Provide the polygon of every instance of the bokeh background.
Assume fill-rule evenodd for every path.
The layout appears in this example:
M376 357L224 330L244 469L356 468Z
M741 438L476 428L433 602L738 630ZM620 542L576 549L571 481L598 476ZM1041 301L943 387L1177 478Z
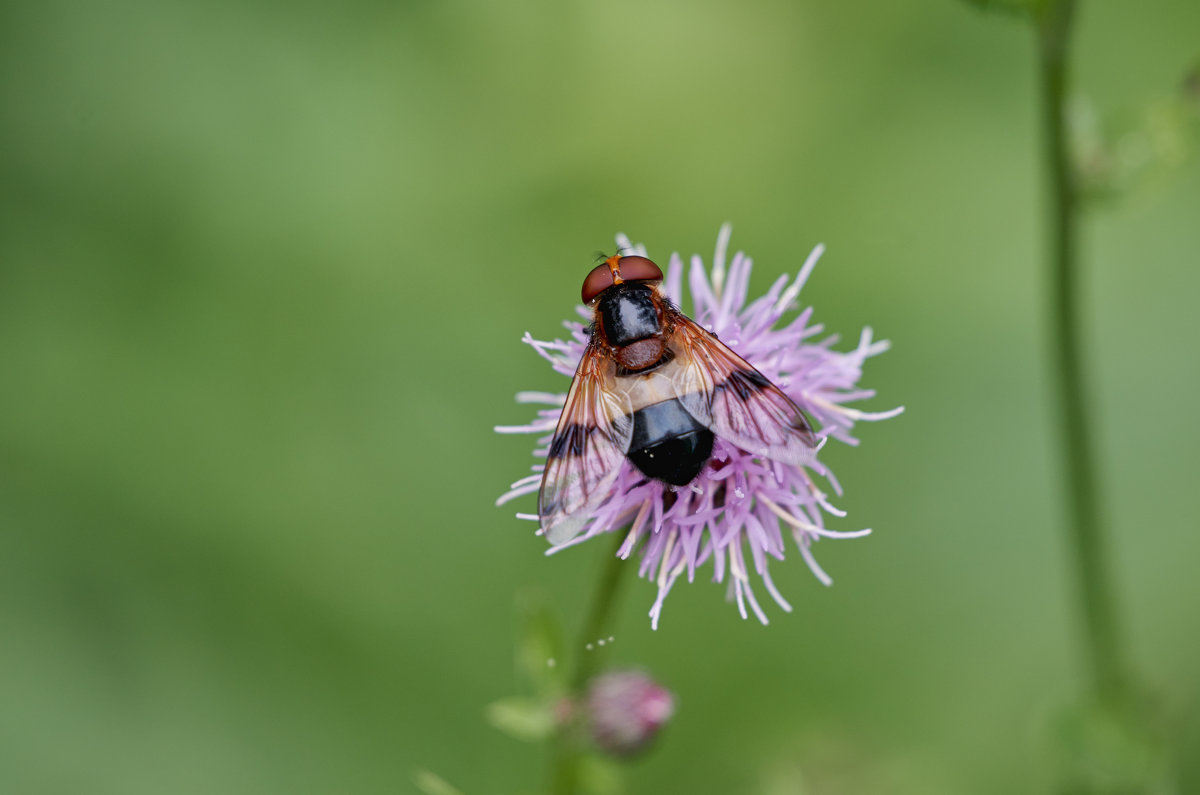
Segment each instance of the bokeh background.
M646 666L678 694L678 717L654 752L629 767L630 793L1008 793L1043 790L1054 777L1053 720L1085 688L1048 401L1035 91L1031 34L1018 20L943 0L904 3L464 2L47 2L0 6L0 790L17 793L414 792L414 771L431 769L470 794L535 792L544 780L545 753L488 727L483 706L516 691L513 644L517 595L538 591L575 633L604 548L586 546L549 559L528 525L492 501L530 466L530 440L490 431L528 418L515 391L566 387L518 338L559 334L594 254L623 230L663 260L672 250L710 255L720 222L734 222L733 246L754 255L756 289L798 266L817 241L829 249L801 297L850 345L868 324L895 349L869 363L864 382L880 394L864 408L909 407L901 418L860 428L863 445L826 452L845 487L846 528L876 527L870 539L820 543L816 555L838 584L824 589L795 555L771 570L796 612L770 608L771 626L742 621L719 585L676 586L658 632L648 629L652 584L630 579L622 597L613 661ZM1182 761L1182 791L1200 791L1197 521L1195 296L1200 292L1200 163L1190 159L1091 213L1084 230L1086 331L1118 591L1133 662L1163 697ZM1075 76L1099 118L1129 118L1175 91L1197 52L1200 4L1082 4Z

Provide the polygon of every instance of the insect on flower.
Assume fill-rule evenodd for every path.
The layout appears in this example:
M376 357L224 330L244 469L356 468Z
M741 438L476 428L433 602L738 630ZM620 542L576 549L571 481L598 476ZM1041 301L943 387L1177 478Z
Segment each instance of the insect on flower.
M650 610L651 625L657 627L666 597L681 577L693 582L700 567L711 563L713 581L724 583L744 619L752 612L764 625L768 620L754 593L751 574L756 573L774 601L784 610L792 609L771 580L769 562L784 559L789 536L819 582L832 584L810 549L820 538L856 538L872 532L867 529L840 531L826 527L826 516L845 517L813 477L823 478L836 496L843 493L839 482L817 454L830 438L853 446L855 423L895 417L903 408L871 413L844 404L873 397L874 392L859 385L865 361L890 347L864 328L855 346L837 351L838 338L813 321L813 308L797 301L824 248L817 245L794 276L780 275L764 295L750 298L751 259L740 251L727 261L730 225L722 226L710 265L695 254L688 265L673 253L664 275L641 247L618 235L618 248L631 255L610 258L585 278L578 320L566 320L567 339L539 340L526 333L523 339L564 378L572 378L569 394L533 391L518 392L519 403L542 404L529 424L497 427L496 432L537 434L532 474L514 481L497 505L539 492L539 512L516 515L538 523L552 553L618 531L625 537L616 555L624 559L639 555L639 576L657 583L658 594ZM690 296L690 318L677 309Z
M810 463L817 441L804 412L782 390L718 339L678 310L662 292L662 270L647 257L613 255L587 275L581 293L584 304L593 309L591 332L550 445L540 488L538 514L545 537L554 545L572 540L609 493L626 458L647 478L680 488L692 482L712 457L715 436L766 459L794 466Z

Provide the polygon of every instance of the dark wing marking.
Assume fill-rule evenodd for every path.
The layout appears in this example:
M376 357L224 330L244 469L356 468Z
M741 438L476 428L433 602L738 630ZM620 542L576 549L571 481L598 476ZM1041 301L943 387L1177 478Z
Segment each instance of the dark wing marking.
M611 389L615 372L615 362L595 345L588 345L578 367L551 443L540 489L538 513L543 533L551 544L558 545L574 538L609 492L620 471L632 437L633 423L627 397Z
M811 463L817 442L810 423L800 408L772 382L716 338L681 313L674 313L675 329L682 360L675 381L678 398L688 412L718 436L755 455L793 465Z

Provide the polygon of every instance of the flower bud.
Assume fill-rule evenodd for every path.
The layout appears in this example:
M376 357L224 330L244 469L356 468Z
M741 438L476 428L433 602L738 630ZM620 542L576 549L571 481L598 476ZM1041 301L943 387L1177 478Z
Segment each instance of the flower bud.
M638 671L616 671L600 675L591 680L586 697L587 720L592 739L599 748L614 755L631 755L648 746L674 711L674 696L648 675Z

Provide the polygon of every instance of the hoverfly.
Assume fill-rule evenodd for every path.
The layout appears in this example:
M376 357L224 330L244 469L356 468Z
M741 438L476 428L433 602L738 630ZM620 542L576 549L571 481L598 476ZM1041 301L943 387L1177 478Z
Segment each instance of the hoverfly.
M712 455L715 436L757 456L795 466L811 462L817 440L802 410L760 372L675 307L661 289L662 270L647 257L614 255L588 273L581 292L583 302L594 309L589 341L582 356L549 447L539 495L538 513L544 536L555 546L574 538L612 488L627 458L646 477L674 486L685 486L697 477Z

